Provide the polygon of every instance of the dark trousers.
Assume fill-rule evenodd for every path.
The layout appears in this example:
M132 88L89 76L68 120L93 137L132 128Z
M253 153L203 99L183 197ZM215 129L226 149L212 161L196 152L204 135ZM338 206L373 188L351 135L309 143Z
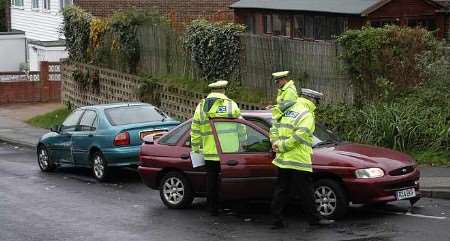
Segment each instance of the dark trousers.
M273 217L275 222L282 222L282 214L283 210L288 203L290 199L291 190L292 190L298 193L302 200L303 206L308 217L307 217L309 222L313 222L320 219L320 215L317 210L314 201L314 190L312 178L311 173L307 172L288 169L278 168L278 177L275 189L271 206L272 212Z
M220 170L220 163L219 161L215 161L205 160L205 162L207 170L207 202L209 210L213 212L218 210L218 201L219 187L218 177Z

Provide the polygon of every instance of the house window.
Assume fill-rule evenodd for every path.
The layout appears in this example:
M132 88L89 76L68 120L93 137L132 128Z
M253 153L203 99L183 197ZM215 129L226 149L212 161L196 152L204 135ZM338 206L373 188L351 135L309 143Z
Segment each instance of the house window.
M50 0L43 0L43 8L47 10L50 10Z
M32 0L32 8L34 9L38 9L39 7L39 0Z
M382 27L386 25L398 25L399 23L398 19L379 19L375 20L371 20L370 24L371 24L372 27Z
M436 25L434 19L430 18L409 18L408 21L408 26L411 27L421 27L431 31L434 30L436 30Z
M309 15L305 15L305 19L304 17L305 23L305 38L312 39L314 39L314 17Z
M23 7L24 5L24 0L12 0L11 3L13 6L19 7Z
M62 11L64 8L73 4L73 0L60 0L60 7Z
M348 27L348 19L345 17L338 17L337 20L337 27L336 25L337 30L336 31L337 35L339 35L346 31L347 31Z
M294 15L293 19L294 19L293 33L293 37L296 38L304 38L305 34L305 22L304 15Z
M287 36L291 37L291 23L290 18L289 16L273 14L273 33L274 35Z
M248 33L252 33L254 34L256 33L255 22L255 17L252 15L248 16L247 16L245 20L246 30Z
M273 32L272 23L272 15L264 15L263 17L264 33L269 34Z

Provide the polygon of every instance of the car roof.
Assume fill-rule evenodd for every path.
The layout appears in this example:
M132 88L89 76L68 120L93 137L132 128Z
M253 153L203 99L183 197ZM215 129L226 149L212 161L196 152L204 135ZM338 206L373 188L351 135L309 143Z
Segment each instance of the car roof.
M240 113L245 117L256 117L266 119L270 119L272 118L272 114L270 110L244 110Z
M103 104L87 106L80 107L79 109L91 109L102 110L112 108L122 107L131 106L154 106L152 105L147 103L137 102L121 102L121 103Z

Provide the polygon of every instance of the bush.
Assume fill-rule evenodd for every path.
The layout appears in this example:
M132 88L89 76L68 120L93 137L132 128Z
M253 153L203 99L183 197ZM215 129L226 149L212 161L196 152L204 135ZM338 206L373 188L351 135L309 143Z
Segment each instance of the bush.
M338 42L343 46L342 57L347 64L347 68L351 76L353 84L355 88L355 99L357 105L361 105L366 102L388 98L391 98L406 88L413 87L423 82L426 78L423 68L418 64L420 59L424 60L423 55L427 55L426 60L432 60L430 63L442 56L441 45L433 35L433 33L424 29L393 26L386 26L383 28L364 27L360 30L352 30L348 31L339 37Z
M63 12L63 23L62 32L66 39L66 44L70 60L81 62L87 62L87 58L88 54L87 52L89 45L90 28L90 24L92 17L89 13L87 13L80 8L74 5L65 8Z
M205 20L194 20L188 27L184 36L184 46L191 54L192 61L197 65L202 75L206 80L211 81L218 79L227 79L232 75L239 63L239 56L240 46L238 34L244 31L246 27L237 24L220 22L216 23L211 23Z

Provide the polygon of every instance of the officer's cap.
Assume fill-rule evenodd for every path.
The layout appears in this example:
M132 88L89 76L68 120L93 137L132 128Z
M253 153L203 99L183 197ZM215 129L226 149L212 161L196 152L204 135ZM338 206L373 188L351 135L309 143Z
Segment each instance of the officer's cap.
M283 72L278 72L272 73L273 80L276 81L279 79L286 77L289 75L289 71L281 71Z
M323 93L309 89L302 88L301 90L301 94L304 96L309 97L315 99L320 99L323 95Z
M228 85L228 81L222 80L218 80L220 81L217 81L208 85L209 88L214 89L219 89L224 88Z

